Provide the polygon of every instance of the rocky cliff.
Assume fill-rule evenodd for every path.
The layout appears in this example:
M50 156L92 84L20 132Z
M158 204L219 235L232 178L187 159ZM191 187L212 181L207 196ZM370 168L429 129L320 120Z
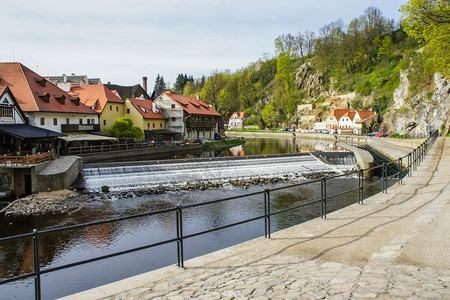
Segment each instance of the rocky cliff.
M427 131L427 126L431 126L432 129L444 129L445 133L449 131L450 113L449 107L450 103L450 80L435 72L433 84L429 89L412 95L409 89L408 71L401 71L400 84L394 93L393 98L393 102L384 116L381 128L381 130L386 132L412 136L423 136Z

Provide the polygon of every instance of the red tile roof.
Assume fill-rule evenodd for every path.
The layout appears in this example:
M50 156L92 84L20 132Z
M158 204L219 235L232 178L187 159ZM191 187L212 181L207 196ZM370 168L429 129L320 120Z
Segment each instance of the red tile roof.
M246 116L244 112L234 112L231 116L230 118L235 119L242 119ZM233 117L236 115L237 115L237 118Z
M351 110L347 112L340 117L349 117L351 121L353 121L356 114L356 112L352 110Z
M359 117L360 115L361 120L356 122L357 123L363 123L365 121L372 119L377 116L377 113L373 111L358 111Z
M335 116L336 120L338 120L345 114L352 111L353 110L347 109L336 109L332 111L329 115L330 116Z
M151 100L137 99L128 99L131 103L142 116L146 119L168 119L161 113L154 113L152 107L153 102Z
M162 97L162 95L166 95L174 101L178 103L183 109L185 111L190 114L204 115L221 116L221 114L211 107L206 103L201 100L194 98L181 95L174 94L169 91L166 91L157 98Z
M97 112L101 113L105 107L108 102L121 103L125 103L122 99L116 95L103 84L97 85L85 85L77 86L72 88L70 94L74 96L78 96L81 102L87 106L94 109Z
M79 102L79 98L70 95L20 63L0 63L0 87L10 86L9 87L23 112L53 112L70 113L97 114L97 113Z

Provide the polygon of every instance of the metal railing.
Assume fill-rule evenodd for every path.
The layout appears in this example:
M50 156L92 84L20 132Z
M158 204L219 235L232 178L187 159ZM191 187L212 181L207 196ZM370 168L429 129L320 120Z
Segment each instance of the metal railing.
M346 194L358 192L357 203L363 204L364 198L364 189L381 184L382 193L387 193L389 179L393 179L400 185L404 176L411 176L423 160L439 134L436 130L426 140L410 153L400 158L395 162L387 163L367 169L361 169L338 175L325 177L300 183L237 196L188 205L177 205L177 207L129 216L121 217L58 228L39 231L35 229L30 233L0 238L0 243L31 237L33 246L33 261L34 267L32 272L0 280L0 286L12 282L29 278L34 278L34 285L35 299L41 299L41 275L101 260L170 243L177 243L177 266L184 268L184 241L190 238L231 227L259 220L264 219L264 237L271 238L271 217L288 211L297 210L310 205L320 204L320 218L327 219L327 202L331 199L342 196ZM109 223L117 222L166 213L174 213L176 235L172 238L134 248L50 268L42 268L39 256L39 237L41 236L69 230L79 229ZM264 214L229 224L185 235L183 231L183 213L187 210L199 207L256 195L262 195L264 200ZM296 187L320 183L320 197L304 203L277 210L272 210L271 203L271 196L273 192ZM328 195L327 184L330 180L350 175L358 176L358 187L334 194ZM369 184L365 181L364 172L381 168L383 176L373 183ZM397 164L398 172L388 176L386 171L389 164Z
M24 166L29 167L27 166L33 165L44 162L49 161L54 159L54 156L52 152L44 152L46 153L41 153L29 155L15 156L6 154L2 156L0 156L0 166Z

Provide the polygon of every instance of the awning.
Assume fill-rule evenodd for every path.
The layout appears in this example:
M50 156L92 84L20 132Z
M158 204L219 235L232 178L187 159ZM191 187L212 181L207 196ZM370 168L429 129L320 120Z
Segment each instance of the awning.
M29 125L25 124L0 124L0 132L2 132L18 138L26 139L39 138L51 138L62 137L66 135L64 134L42 128Z
M113 137L111 137L103 136L91 134L75 134L66 136L62 137L59 137L59 139L61 139L67 142L78 141L111 141L117 139Z

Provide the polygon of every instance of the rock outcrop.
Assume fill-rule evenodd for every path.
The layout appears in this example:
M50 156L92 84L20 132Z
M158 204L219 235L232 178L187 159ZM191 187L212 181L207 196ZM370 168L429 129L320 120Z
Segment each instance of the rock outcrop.
M302 89L306 91L308 96L310 99L317 98L325 89L325 83L323 75L319 72L313 68L312 63L308 61L301 65L295 75L295 81L298 89Z
M406 71L401 72L400 85L394 93L393 102L388 112L385 114L381 130L392 133L397 133L414 137L425 136L427 132L427 126L431 126L431 129L443 129L440 127L444 126L447 133L449 129L450 115L449 104L450 106L450 80L442 76L438 72L434 76L434 90L424 91L410 97L408 90L409 88L409 82Z

